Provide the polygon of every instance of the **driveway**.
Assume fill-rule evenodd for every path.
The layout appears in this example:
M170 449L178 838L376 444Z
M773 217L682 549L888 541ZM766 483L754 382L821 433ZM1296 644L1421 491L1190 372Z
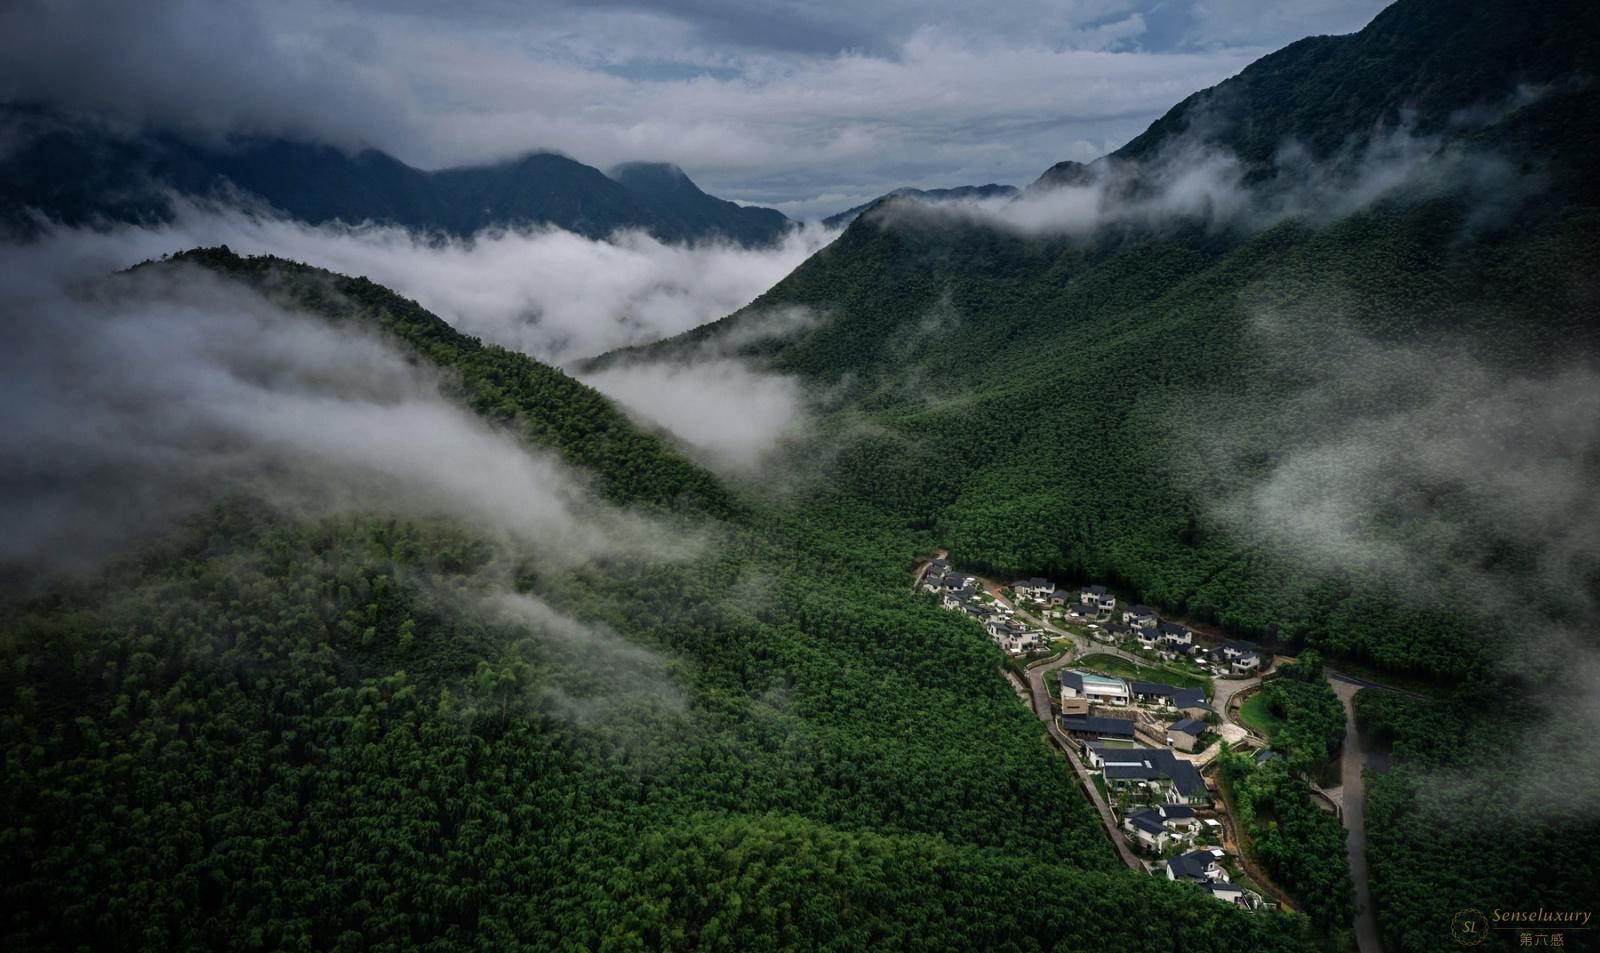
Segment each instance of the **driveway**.
M1214 679L1215 694L1213 704L1221 719L1218 731L1225 741L1233 745L1248 738L1261 748L1267 745L1266 739L1242 723L1233 712L1233 701L1242 694L1260 685L1262 680L1258 675L1243 679Z

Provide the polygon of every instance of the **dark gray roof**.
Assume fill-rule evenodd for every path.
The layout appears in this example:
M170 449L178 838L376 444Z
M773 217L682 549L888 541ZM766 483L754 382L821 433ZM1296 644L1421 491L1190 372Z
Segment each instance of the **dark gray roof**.
M1166 777L1166 773L1147 761L1140 764L1107 764L1104 769L1104 775L1107 780L1154 780Z
M1229 640L1224 643L1225 648L1229 648L1243 652L1257 652L1259 648L1256 643L1246 640Z
M1174 702L1176 707L1182 708L1200 707L1210 709L1204 691L1199 688L1183 688L1174 690Z
M1201 794L1205 791L1205 784L1198 771L1190 762L1177 758L1170 752L1164 751L1170 760L1168 768L1168 776L1172 781L1175 788L1186 797Z
M1059 716L1059 722L1062 729L1069 732L1078 732L1127 737L1131 738L1134 734L1134 722L1129 720L1091 716L1078 716Z
M1155 810L1144 809L1132 812L1128 815L1127 819L1134 827L1155 835L1166 833L1166 829L1161 817Z
M1187 797L1204 791L1203 779L1191 763L1177 757L1172 751L1165 749L1099 749L1100 756L1108 762L1104 772L1107 780L1152 780L1162 778L1171 780L1175 788ZM1111 763L1120 758L1129 760L1138 757L1138 763ZM1093 719L1101 722L1114 719ZM1062 722L1069 721L1064 716Z
M1206 880L1206 869L1216 859L1209 851L1197 850L1168 860L1168 866L1177 878L1202 881Z
M1185 627L1176 623L1168 622L1162 624L1158 627L1158 631L1164 636L1183 637L1189 635L1189 630Z
M1155 615L1154 609L1142 604L1131 606L1129 611L1136 615Z
M1082 674L1074 671L1061 671L1058 676L1061 684L1073 688L1081 694L1083 693L1083 685Z
M1096 596L1106 595L1107 589L1104 585L1093 585L1084 587L1080 592Z
M1193 808L1187 805L1163 805L1160 810L1163 815L1169 819L1174 819L1193 818L1195 815Z
M1126 634L1132 631L1131 626L1118 622L1109 622L1104 627L1105 631L1115 634Z
M1130 686L1135 695L1173 696L1178 691L1175 687L1160 683L1137 681L1131 681Z
M1197 737L1205 732L1207 726L1205 722L1191 718L1186 718L1174 723L1170 726L1169 731L1188 733Z

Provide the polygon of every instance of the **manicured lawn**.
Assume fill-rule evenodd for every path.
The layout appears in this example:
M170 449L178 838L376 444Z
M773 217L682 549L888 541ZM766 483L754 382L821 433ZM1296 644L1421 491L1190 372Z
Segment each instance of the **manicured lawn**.
M1240 707L1240 719L1243 723L1261 733L1270 741L1278 728L1283 724L1282 720L1268 710L1264 695L1260 692L1255 692Z
M1166 684L1181 688L1200 688L1206 690L1209 696L1212 690L1209 679L1163 666L1153 666L1137 665L1119 657L1102 654L1092 654L1080 660L1081 666L1115 677L1129 678Z
M1106 785L1102 775L1096 774L1092 776L1093 782L1101 797L1107 804L1111 803L1108 794Z

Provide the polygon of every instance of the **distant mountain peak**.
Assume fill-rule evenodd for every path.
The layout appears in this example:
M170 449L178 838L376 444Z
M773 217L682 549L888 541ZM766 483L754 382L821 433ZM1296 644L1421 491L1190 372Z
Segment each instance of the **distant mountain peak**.
M793 223L774 209L746 208L704 193L677 165L633 162L608 174L557 152L542 149L489 164L424 171L370 147L354 152L323 144L281 138L249 137L214 145L166 133L122 128L23 105L0 104L0 138L10 146L0 157L0 231L34 234L39 217L75 226L98 222L149 223L173 219L172 194L216 200L241 195L306 224L376 222L463 237L495 226L554 226L599 239L621 229L642 229L665 241L725 240L747 245L771 245L787 233Z

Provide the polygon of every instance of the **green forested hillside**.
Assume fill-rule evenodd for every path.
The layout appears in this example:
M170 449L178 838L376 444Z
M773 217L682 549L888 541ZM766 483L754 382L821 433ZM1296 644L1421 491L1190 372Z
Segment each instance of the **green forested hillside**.
M302 948L905 949L1300 950L1297 919L1247 916L1190 888L1122 870L1063 762L996 671L1000 655L973 625L908 592L906 571L918 542L863 504L824 499L792 511L733 504L714 479L616 416L608 402L553 370L457 336L425 311L370 284L291 264L209 250L146 268L213 268L310 312L376 327L460 378L456 396L592 472L604 497L682 528L698 541L677 560L616 556L574 565L490 545L450 522L367 513L299 518L241 498L217 507L91 578L61 584L3 609L3 675L6 820L1 840L8 948Z
M1403 124L1422 134L1456 132L1468 114L1509 110L1546 91L1560 98L1582 91L1600 68L1600 26L1585 0L1560 0L1530 5L1491 0L1404 0L1385 8L1365 29L1349 36L1308 37L1261 59L1227 81L1191 95L1112 156L1133 161L1152 157L1181 137L1197 134L1221 144L1258 168L1271 163L1284 144L1291 141L1324 156Z
M555 450L568 463L593 475L602 498L617 505L643 504L701 514L726 515L731 505L728 494L709 473L685 460L658 437L641 432L606 398L560 371L515 352L462 334L418 304L366 279L343 276L269 256L241 257L224 248L187 251L151 267L198 265L274 295L289 304L337 322L354 320L395 338L419 357L446 371L447 392L488 419L509 427L539 445Z
M765 355L773 367L850 390L833 419L843 445L831 478L841 490L888 507L909 527L930 527L962 563L1003 575L1038 572L1061 579L1102 578L1125 585L1153 604L1293 649L1304 644L1397 671L1450 672L1470 663L1461 635L1470 620L1386 590L1388 580L1353 568L1311 573L1289 552L1224 521L1221 504L1233 490L1263 476L1305 436L1283 408L1321 382L1346 389L1349 401L1388 399L1359 378L1341 380L1341 334L1399 343L1438 329L1497 367L1536 372L1550 354L1595 347L1595 279L1581 263L1600 231L1595 212L1577 207L1494 241L1460 242L1464 210L1444 201L1362 214L1316 231L1292 222L1231 242L1198 229L1085 247L978 230L924 234L862 222L750 309L803 304L829 316L820 328ZM1288 340L1281 348L1255 321L1268 309ZM1491 539L1461 558L1490 559ZM1448 512L1449 488L1440 488L1440 516Z
M1364 690L1356 696L1356 721L1371 743L1392 754L1387 772L1368 772L1367 812L1374 897L1387 948L1405 951L1438 949L1438 925L1462 909L1492 901L1501 910L1587 910L1593 905L1594 887L1588 872L1600 837L1600 823L1587 808L1594 771L1587 740L1588 725L1541 713L1536 699L1504 696L1496 687L1472 681L1431 702ZM1499 931L1485 949L1508 950L1520 948L1519 930ZM1580 949L1588 934L1566 932L1565 945ZM1528 933L1560 932L1560 928L1546 926Z
M673 341L608 356L619 363L725 346L777 308L809 307L818 323L800 334L741 347L750 359L817 384L821 436L792 466L823 458L825 493L874 503L889 523L948 547L956 564L996 575L1107 582L1165 612L1346 667L1472 689L1406 729L1413 708L1392 713L1393 767L1368 781L1372 888L1389 950L1436 951L1455 909L1575 904L1600 835L1589 811L1571 811L1572 791L1600 782L1585 740L1600 587L1593 536L1593 369L1600 361L1600 292L1592 262L1600 241L1595 20L1584 5L1402 0L1356 37L1304 41L1181 105L1120 154L1119 200L1161 193L1186 145L1236 155L1246 179L1276 175L1261 204L1301 186L1291 177L1400 174L1405 156L1362 154L1362 143L1404 125L1403 148L1463 163L1335 214L1169 215L1062 231L892 202L877 207L747 310ZM1350 909L1341 831L1290 771L1234 765L1240 802L1269 818L1257 851L1273 876L1329 924ZM1298 767L1311 767L1342 724L1321 685L1277 692L1302 696ZM1334 166L1271 166L1280 146L1298 142ZM1091 188L1097 172L1077 165L1047 176L1027 202L1059 180ZM1451 737L1443 761L1421 751L1440 732Z

